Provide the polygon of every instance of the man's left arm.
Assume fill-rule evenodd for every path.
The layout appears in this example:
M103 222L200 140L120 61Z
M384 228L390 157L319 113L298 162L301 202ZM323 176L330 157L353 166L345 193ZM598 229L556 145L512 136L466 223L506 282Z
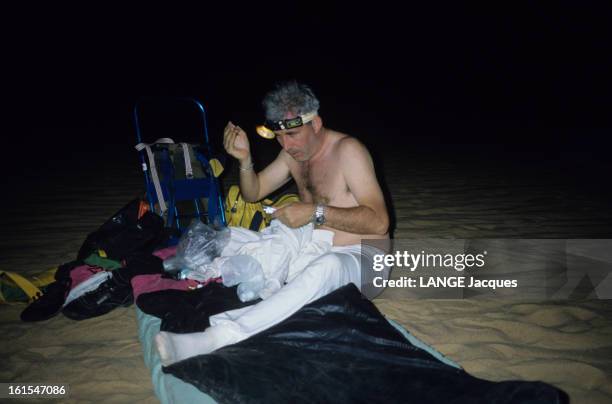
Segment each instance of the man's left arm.
M388 232L389 220L387 211L382 192L376 177L372 160L367 150L360 142L353 138L346 138L341 140L340 151L341 170L349 191L357 201L358 206L352 207L345 207L325 206L325 226L335 229L356 234L378 234L383 235ZM311 203L296 202L281 208L274 212L273 217L278 219L290 227L297 227L307 224L313 217L315 205Z
M382 191L378 182L371 156L363 144L357 140L349 137L342 140L340 146L340 155L342 171L349 190L358 203L357 207L345 208L327 206L325 210L326 226L351 233L360 234L378 234L383 235L388 232L389 218Z

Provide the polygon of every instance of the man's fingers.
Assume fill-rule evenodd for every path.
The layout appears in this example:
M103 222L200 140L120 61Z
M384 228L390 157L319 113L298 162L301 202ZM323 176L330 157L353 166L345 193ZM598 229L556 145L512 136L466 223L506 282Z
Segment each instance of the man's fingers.
M224 137L233 132L236 131L237 126L235 125L230 121L225 127L224 130Z
M230 136L230 132L228 131L227 130L224 134L223 145L224 143L224 147L227 151L228 147L228 140Z
M232 150L233 148L234 143L236 135L232 133L228 133L227 137L224 140L224 146L225 148L228 152Z
M228 124L224 129L224 138L225 140L230 133L231 133L232 129L230 126L229 122Z
M234 125L230 122L225 126L224 131L224 136L225 136L233 129Z
M272 213L272 217L275 218L279 218L281 216L285 209L285 207L279 207Z
M245 131L238 126L229 121L226 126L224 130L223 145L227 153L237 158L241 158L244 153L244 149L248 147L248 138Z

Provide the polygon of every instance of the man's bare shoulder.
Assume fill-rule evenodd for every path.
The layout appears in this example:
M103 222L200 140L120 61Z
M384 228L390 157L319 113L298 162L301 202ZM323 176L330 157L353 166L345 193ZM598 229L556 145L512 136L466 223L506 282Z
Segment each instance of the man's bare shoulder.
M327 130L327 134L331 141L332 145L336 148L340 148L349 150L360 147L365 148L361 142L356 138L348 134L328 129Z
M344 134L340 134L344 136L338 139L337 145L339 152L341 158L354 158L358 157L363 158L370 159L370 154L365 145L361 141L354 137Z

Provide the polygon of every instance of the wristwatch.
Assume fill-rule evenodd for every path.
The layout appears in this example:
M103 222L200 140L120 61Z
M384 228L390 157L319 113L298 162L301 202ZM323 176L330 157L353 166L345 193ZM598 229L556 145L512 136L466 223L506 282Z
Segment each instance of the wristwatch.
M312 221L315 225L322 225L326 222L325 213L325 205L321 204L317 204L314 213Z

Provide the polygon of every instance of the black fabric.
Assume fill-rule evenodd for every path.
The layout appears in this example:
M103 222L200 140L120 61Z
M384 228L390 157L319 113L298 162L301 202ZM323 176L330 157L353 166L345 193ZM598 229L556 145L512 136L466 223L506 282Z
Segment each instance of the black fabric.
M240 343L222 348L210 354L187 359L162 369L195 386L221 403L391 403L405 402L426 403L557 403L568 402L565 393L549 385L538 382L490 382L473 377L463 371L444 364L428 353L408 343L400 332L390 325L370 301L363 297L352 283L304 307L285 321Z
M124 267L112 271L124 281L129 284L134 276L150 274L164 274L163 261L162 259L154 255L146 253L138 253L128 256L124 261Z
M263 220L263 214L259 211L258 211L253 215L249 229L255 231L259 231L259 229Z
M138 214L140 202L140 198L135 198L114 214L95 231L89 234L79 250L77 257L78 260L83 260L93 253L96 253L99 248L98 243L102 240L111 236L119 233L127 227L135 225L138 220Z
M44 293L24 309L20 315L21 320L25 322L30 322L43 321L51 318L59 313L65 301L66 297L70 290L71 282L71 278L57 280L51 283L44 288Z
M54 275L55 281L44 287L42 296L40 296L24 309L20 315L21 320L25 322L30 322L43 321L52 318L60 312L72 285L72 281L70 273L74 268L83 264L81 260L76 260L60 265Z
M139 199L136 199L118 212L93 233L89 234L78 252L77 259L82 260L99 250L104 250L108 258L119 261L136 252L151 253L155 249L163 245L169 235L164 228L163 219L155 213L147 212L138 220L137 216Z
M231 287L226 287L218 283L210 283L204 287L190 291L170 290L165 290L142 294L138 297L136 304L143 312L157 317L162 320L160 330L178 333L186 333L203 331L210 326L209 316L223 312L248 306L256 303L261 300L243 303L237 298L237 286Z
M156 214L151 212L146 212L137 222L135 225L128 226L123 230L99 241L99 247L106 252L107 257L116 260L121 260L136 252L143 253L151 253L164 244L164 223L162 218Z

